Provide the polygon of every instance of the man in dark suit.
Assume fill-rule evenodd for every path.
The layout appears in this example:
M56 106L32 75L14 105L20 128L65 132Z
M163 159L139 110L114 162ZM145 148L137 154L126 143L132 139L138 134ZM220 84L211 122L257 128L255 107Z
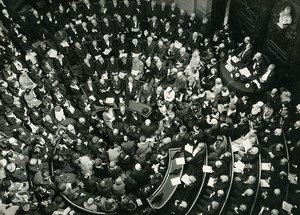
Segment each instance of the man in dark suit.
M182 47L179 51L175 56L176 67L178 68L185 67L189 62L189 55L190 54L186 53L186 48Z
M153 137L153 135L156 130L156 126L153 124L151 124L151 120L150 119L146 119L144 123L142 123L140 131L141 135L143 135L148 138L150 138L152 135Z
M265 86L267 86L274 81L275 75L275 66L274 64L270 64L266 70L261 76L259 79L260 83Z
M177 41L183 45L181 46L185 46L186 43L188 38L187 37L185 33L182 28L178 28L178 30L174 37L174 40Z
M164 45L162 40L159 40L156 47L154 54L154 56L156 56L162 61L164 60L167 49L168 48Z
M195 49L199 49L200 43L200 37L199 39L198 34L197 32L193 32L193 33L189 39L188 40L186 46L188 52L192 53Z
M82 45L78 42L75 43L75 47L74 49L75 53L79 59L79 60L83 62L83 61L85 58L88 52L86 48L82 46L80 46Z
M137 83L132 76L129 76L127 80L125 91L125 103L128 107L129 103L129 101L132 100L136 100L137 98L138 90L139 88Z
M199 23L200 21L198 17L197 18L195 13L191 13L190 17L188 21L188 30L191 32L198 32L199 28Z
M253 57L253 49L251 44L249 43L248 43L245 48L244 51L243 49L239 55L241 62L243 65L247 65Z
M253 71L253 74L257 76L261 74L261 72L265 69L266 65L266 63L261 53L259 52L257 52L254 56L248 67L250 71Z
M146 59L150 57L152 59L154 55L155 45L155 44L152 37L150 35L147 39L147 41L143 48L143 49L142 53L143 51L142 59Z
M114 30L113 24L109 21L107 17L104 17L103 20L103 22L101 27L103 35L108 34L110 37L113 36Z
M149 21L149 31L151 36L155 39L158 39L156 38L160 37L161 33L161 25L156 16L153 16L151 19L150 23Z
M165 27L162 31L161 35L163 42L167 44L168 46L172 41L173 43L174 33L174 29L171 25L170 21L168 21L165 23Z

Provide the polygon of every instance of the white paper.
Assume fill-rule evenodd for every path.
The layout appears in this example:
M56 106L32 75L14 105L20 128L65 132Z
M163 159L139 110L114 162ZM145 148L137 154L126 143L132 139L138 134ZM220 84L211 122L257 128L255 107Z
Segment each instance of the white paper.
M229 72L232 72L235 68L235 67L229 64L226 64L225 67Z
M126 57L127 57L127 53L120 53L119 58Z
M288 179L290 183L295 184L297 184L298 179L296 174L289 173L288 175Z
M186 151L192 154L193 152L193 146L189 145L191 144L186 144L188 145L185 145L185 151Z
M234 56L230 59L235 63L236 63L240 61L240 59L235 56Z
M235 152L239 151L240 150L239 146L238 146L235 144L233 144L232 147L232 151Z
M114 102L114 98L112 98L108 97L107 99L106 97L105 103L108 103L113 104Z
M255 79L254 81L253 79L253 84L254 82L259 90L261 87L260 83Z
M124 77L128 74L121 72L120 72L118 76L120 77L118 78L124 79Z
M50 49L48 52L49 57L54 58L58 57L57 56L57 51L53 49Z
M242 173L243 171L237 168L234 168L234 172L237 173Z
M175 177L177 178L172 178L171 181L172 185L175 186L179 184L181 184L181 180L180 177Z
M203 165L202 170L204 173L212 173L213 171L211 166Z
M137 205L139 206L143 205L142 201L140 200L142 199L136 199Z
M289 203L285 201L283 201L282 204L282 209L290 213L291 213L293 207L294 206Z
M111 49L105 49L103 53L104 55L108 55L111 51Z
M266 180L262 179L260 181L260 186L264 188L269 187L271 186L269 184Z
M234 163L234 166L238 169L242 171L244 170L245 164L243 163L244 162L238 161Z
M244 68L239 70L239 71L241 74L242 75L243 75L248 78L249 76L250 78L251 74L247 67Z
M64 47L69 47L69 43L67 41L63 41L62 43L61 41L61 46Z
M138 70L132 70L131 73L132 75L136 76L141 72Z
M96 57L95 55L95 60L100 60L98 59L102 56L101 55L97 55Z
M181 43L176 40L175 43L175 48L180 49L182 47L182 43Z
M250 140L245 140L244 142L243 140L243 145L245 149L245 153L246 151L247 153L248 149L252 148L252 142L251 144Z
M215 179L210 177L207 185L211 187L214 187Z
M175 159L176 165L184 165L185 163L185 159L182 157L178 158Z
M139 57L140 53L136 54L137 53L132 53L132 57L135 58L135 57Z
M271 168L271 163L261 163L261 169L264 170L269 171Z
M190 185L191 183L190 179L189 181L189 176L186 174L182 176L181 181L185 183L186 185Z
M75 23L77 25L81 24L83 22L80 20L76 20Z

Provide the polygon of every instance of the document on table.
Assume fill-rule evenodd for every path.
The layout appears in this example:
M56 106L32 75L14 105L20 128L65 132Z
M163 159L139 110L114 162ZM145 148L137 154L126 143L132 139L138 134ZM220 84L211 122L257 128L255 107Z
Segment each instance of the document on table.
M241 74L242 75L243 75L248 78L249 76L250 78L251 74L247 67L244 68L239 70L239 71Z
M184 165L185 164L185 160L184 157L179 157L181 158L177 158L175 159L176 165Z
M242 171L244 170L245 164L243 163L244 162L238 161L234 163L234 166L238 169Z
M113 104L114 102L114 98L108 97L107 99L106 97L105 103Z
M207 185L211 187L214 187L215 179L210 177Z
M234 71L235 67L230 64L226 64L225 67L229 72L230 72Z
M172 185L175 186L181 184L181 180L180 177L175 177L177 178L172 178L171 181Z
M271 163L261 163L261 168L262 170L269 171L271 168Z
M189 179L189 175L186 174L182 176L181 181L185 183L186 185L190 185L191 183L191 181Z
M186 144L188 145L185 145L185 151L186 151L192 154L193 152L193 146L189 145L191 144Z
M230 59L235 63L236 63L240 61L240 59L238 57L234 56Z
M282 209L288 212L288 213L292 213L291 212L293 208L293 205L292 205L289 203L285 201L283 201L282 204Z
M260 186L264 188L269 187L270 187L269 183L264 179L261 179L260 182Z
M213 173L212 167L211 166L203 165L202 170L203 172L208 173Z

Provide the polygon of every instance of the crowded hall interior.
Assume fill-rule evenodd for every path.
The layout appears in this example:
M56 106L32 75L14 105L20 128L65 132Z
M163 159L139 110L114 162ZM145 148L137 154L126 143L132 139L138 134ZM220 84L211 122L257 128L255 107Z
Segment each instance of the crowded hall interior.
M0 0L0 215L232 215L300 215L300 0L20 0Z

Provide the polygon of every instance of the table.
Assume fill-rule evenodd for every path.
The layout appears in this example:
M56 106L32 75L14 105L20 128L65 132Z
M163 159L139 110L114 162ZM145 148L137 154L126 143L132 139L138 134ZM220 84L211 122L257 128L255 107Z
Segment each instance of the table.
M181 180L183 169L184 164L176 164L176 159L176 158L184 158L182 157L184 157L183 153L180 148L173 148L169 149L169 162L167 171L163 180L159 187L156 190L151 196L147 198L147 200L151 207L155 209L159 209L163 207L169 200L172 196L176 189L178 185L173 186L171 180L172 179L179 177L180 177ZM153 203L156 197L161 196L159 195L163 194L159 201L155 201L155 203ZM176 173L178 174L170 174L175 170L179 170L177 169L182 169ZM172 159L175 154L175 158L173 159Z
M259 89L255 88L250 84L250 86L248 89L245 85L245 84L239 81L235 81L232 77L231 79L231 72L228 71L225 66L227 64L222 62L220 65L220 75L223 81L223 85L228 87L229 90L233 90L237 93L235 94L246 95L244 94L249 95L265 90L265 88L263 87Z
M140 103L130 99L129 104L127 109L131 111L137 111L138 113L146 118L148 118L152 112L152 107L143 103ZM107 108L104 106L100 106L94 105L95 112L96 111L103 111ZM114 104L110 104L112 105L114 109L119 109L115 103ZM148 110L147 114L146 112L145 114L142 110L145 108L149 109Z

